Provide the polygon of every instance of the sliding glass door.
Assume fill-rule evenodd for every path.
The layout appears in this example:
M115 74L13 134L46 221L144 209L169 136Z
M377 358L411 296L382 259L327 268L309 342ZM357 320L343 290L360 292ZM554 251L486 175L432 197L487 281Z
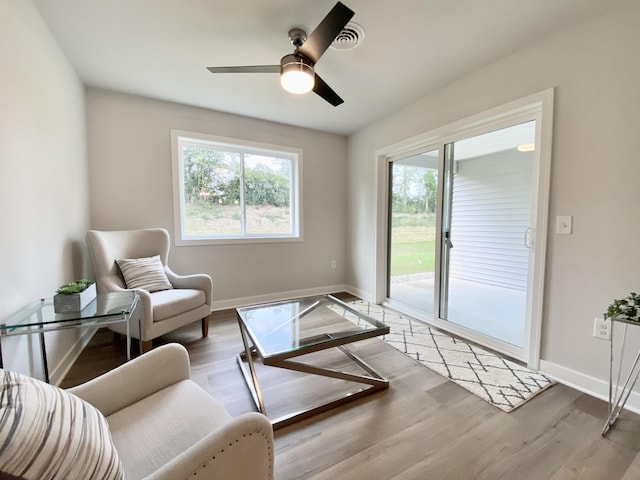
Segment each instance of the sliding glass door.
M534 187L536 120L512 121L501 128L480 130L478 135L460 135L444 139L433 148L388 158L387 298L390 304L453 332L500 350L500 346L515 356L525 351L528 339L527 303L530 299L530 280L535 231Z
M432 150L398 158L389 162L389 178L388 259L387 297L415 309L434 314L434 281L435 277L437 193L438 175L438 150Z
M535 120L449 143L445 146L441 257L439 318L522 349L525 343L526 311L530 258L533 247L532 179L535 145Z
M443 330L526 362L533 369L539 368L551 157L553 105L553 90L547 90L438 128L378 150L376 216L375 299Z

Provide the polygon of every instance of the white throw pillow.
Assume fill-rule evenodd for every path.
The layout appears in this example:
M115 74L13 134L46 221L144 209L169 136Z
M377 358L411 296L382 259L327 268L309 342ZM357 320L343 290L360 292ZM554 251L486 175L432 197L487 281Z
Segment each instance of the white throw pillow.
M115 259L121 271L128 289L143 289L152 292L171 289L173 288L166 275L159 255L155 256L135 259Z
M100 411L80 398L64 390L18 373L0 369L1 382L0 405L0 478L13 478L25 480L47 480L60 479L107 480L124 478L122 466L112 440L108 425Z

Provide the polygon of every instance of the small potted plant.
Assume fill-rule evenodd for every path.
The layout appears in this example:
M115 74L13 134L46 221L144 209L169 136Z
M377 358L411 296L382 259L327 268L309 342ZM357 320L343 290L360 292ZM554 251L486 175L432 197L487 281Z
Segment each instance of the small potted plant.
M96 298L96 288L94 282L86 279L82 279L65 284L58 288L54 297L54 309L55 313L74 312L80 311Z
M632 291L628 296L622 299L615 299L608 307L604 315L605 320L609 318L616 318L621 320L640 323L640 296Z

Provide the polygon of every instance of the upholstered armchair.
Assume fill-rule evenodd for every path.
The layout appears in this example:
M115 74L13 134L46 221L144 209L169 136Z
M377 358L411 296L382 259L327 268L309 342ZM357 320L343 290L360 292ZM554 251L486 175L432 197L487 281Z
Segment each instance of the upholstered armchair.
M160 228L119 231L105 231L89 230L86 236L86 240L95 275L98 293L128 290L135 290L139 296L139 323L133 320L130 324L130 333L133 338L139 339L142 353L152 349L152 340L173 330L201 319L203 337L208 336L208 325L211 309L213 288L211 277L205 274L177 275L167 265L170 243L168 231ZM126 334L126 325L114 324L108 328L121 334Z
M273 431L269 420L261 414L250 412L234 418L212 397L191 379L188 354L183 346L174 343L159 347L77 387L64 390L20 374L0 369L1 394L0 399L0 438L5 439L0 457L0 478L111 480L171 480L191 478L206 479L239 479L268 480L273 478Z

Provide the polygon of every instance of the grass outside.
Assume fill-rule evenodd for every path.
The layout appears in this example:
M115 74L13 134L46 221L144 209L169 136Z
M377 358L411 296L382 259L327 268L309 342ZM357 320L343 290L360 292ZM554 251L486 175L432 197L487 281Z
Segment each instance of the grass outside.
M435 241L423 242L416 241L392 245L390 272L392 276L429 272L433 272L435 265Z
M185 209L186 233L193 235L204 235L214 233L218 235L237 235L241 233L240 227L241 211L239 205L208 205L186 204ZM247 232L253 234L276 234L287 233L291 231L289 207L261 206L248 206L246 214L247 226Z
M415 214L405 214L393 213L392 221L390 275L395 276L435 271L435 215Z

